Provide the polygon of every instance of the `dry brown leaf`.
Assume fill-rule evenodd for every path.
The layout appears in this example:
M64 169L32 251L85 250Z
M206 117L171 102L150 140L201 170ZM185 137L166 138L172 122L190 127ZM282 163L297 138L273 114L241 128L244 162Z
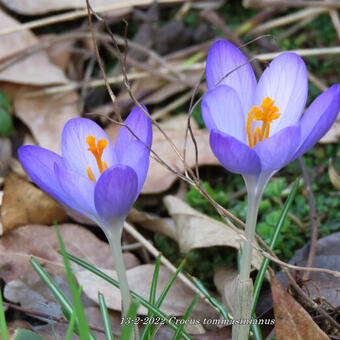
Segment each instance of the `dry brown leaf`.
M8 169L9 164L11 159L12 153L12 144L9 138L7 137L0 137L0 175L1 177L5 175Z
M166 191L176 180L178 177L151 157L150 162L150 166L146 180L141 193L156 193ZM183 172L184 168L183 164L159 130L154 128L153 131L153 140L152 149L171 167L179 172ZM198 165L219 165L218 161L211 151L209 144L209 131L205 129L195 129L193 130L198 146ZM175 130L173 127L169 128L164 128L164 130L180 152L183 153L187 115L185 119L176 116L174 119L179 119ZM195 167L195 155L194 146L190 138L188 140L186 152L186 162L191 167ZM106 131L111 140L114 141L120 128L113 124L106 129Z
M60 153L60 144L62 129L68 120L80 116L78 101L78 94L74 92L64 94L52 95L30 98L25 98L23 94L27 88L22 86L22 91L14 99L15 114L28 126L39 145L55 152Z
M54 11L59 11L69 9L82 9L86 8L86 2L82 0L39 0L32 1L28 0L1 0L2 4L4 5L13 11L25 15L35 15L42 14ZM91 7L95 10L100 7L108 7L117 4L121 3L121 0L91 0ZM118 14L125 14L132 10L132 7L130 7L125 10L119 10Z
M216 271L214 277L214 282L218 292L222 295L223 303L226 307L226 309L231 315L235 315L235 293L237 285L239 281L238 278L238 274L237 270L230 268L221 268Z
M1 220L3 228L1 235L17 227L29 224L51 224L55 222L63 222L66 218L66 214L60 205L48 195L30 183L13 174L9 174L5 179L4 192L1 210Z
M0 73L0 80L5 81L24 84L41 85L46 85L69 82L61 69L51 63L45 51L41 51L32 55L31 55L9 67ZM3 36L0 36L0 62L11 56L39 42L39 41L31 31L21 31ZM16 20L1 10L0 11L0 29L8 29L17 27L21 24Z
M93 301L98 302L98 292L102 292L105 297L108 308L115 310L121 310L121 298L119 290L99 277L88 271L78 271L75 275L79 283L83 288L84 293L88 295ZM189 289L184 283L177 278L169 291L161 307L162 311L169 315L179 316L183 315L195 296L194 292ZM149 299L150 289L155 266L152 264L146 264L127 270L127 275L129 284L129 288L147 300ZM206 302L199 300L196 304L190 316L194 319L199 319L203 317L210 318L217 318L217 312L209 305ZM157 283L157 287L156 300L173 275L173 273L163 266L161 266ZM117 280L117 275L115 271L109 270L103 270L106 274ZM140 306L138 310L138 314L147 315L148 311L145 307Z
M140 225L147 229L161 234L170 237L174 239L176 231L174 224L172 220L168 218L162 218L156 215L137 210L133 208L129 213L127 220L129 222Z
M164 199L164 203L166 206L170 215L174 220L177 232L177 239L181 252L186 253L195 248L203 248L215 246L227 246L239 249L243 241L241 237L233 230L225 224L209 217L195 210L177 197L168 195ZM262 257L254 248L253 252L252 263L255 268L259 269L262 262Z
M60 249L55 230L51 227L39 225L29 225L14 230L10 233L4 235L0 240L0 277L7 282L14 280L21 276L29 275L34 272L29 261L31 256L35 256L45 269L54 274L62 276L64 272L64 267L62 262L62 258L58 251ZM66 247L67 251L74 255L83 259L93 265L103 268L114 268L114 264L110 248L108 243L101 241L91 232L80 226L72 224L64 224L59 226L60 231ZM132 253L124 253L124 260L126 268L136 267L139 263L138 259Z
M317 340L328 340L329 338L317 325L306 311L282 286L276 277L273 277L271 281L271 287L274 305L275 325L276 340L289 340L293 339L300 340L310 339Z
M334 123L330 129L326 134L320 141L320 143L328 144L329 143L336 143L339 141L340 137L340 112L337 119Z

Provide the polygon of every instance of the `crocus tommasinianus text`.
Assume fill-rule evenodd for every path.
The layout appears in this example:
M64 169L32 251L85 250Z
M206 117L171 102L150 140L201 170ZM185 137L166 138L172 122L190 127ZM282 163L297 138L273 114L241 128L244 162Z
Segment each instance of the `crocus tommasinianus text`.
M303 61L297 54L289 52L283 53L273 60L257 82L251 66L241 51L228 41L220 40L213 44L209 52L206 67L206 77L209 90L203 98L202 107L202 113L206 126L211 131L210 140L211 148L218 159L227 170L244 175L252 175L266 179L281 168L311 148L328 130L335 120L340 108L340 87L336 84L317 97L302 116L306 102L308 90L308 79L306 67Z
M21 163L32 180L42 189L55 199L93 220L105 228L118 223L122 224L133 205L141 190L146 177L149 165L149 150L145 145L151 146L152 140L152 127L151 122L137 106L127 118L125 123L140 140L136 139L126 127L121 127L114 146L102 128L90 119L82 118L71 119L66 123L62 133L61 142L61 148L62 156L41 147L28 145L19 148L18 153Z

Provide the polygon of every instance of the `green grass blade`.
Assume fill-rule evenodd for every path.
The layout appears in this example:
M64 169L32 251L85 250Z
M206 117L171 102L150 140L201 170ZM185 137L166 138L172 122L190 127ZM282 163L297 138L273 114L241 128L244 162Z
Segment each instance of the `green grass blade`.
M72 338L75 322L75 313L73 312L71 316L71 318L69 324L69 325L65 339L66 340L71 340Z
M190 277L192 281L195 285L207 299L211 304L213 306L219 311L226 321L227 320L231 320L231 319L228 314L224 307L220 302L210 295L200 280L194 277Z
M152 280L151 288L150 289L149 302L151 305L155 305L156 295L157 285L159 273L161 262L161 255L159 255L156 260L154 272ZM151 323L146 326L145 326L141 337L142 339L151 340L152 338L153 327L152 323ZM149 321L153 316L153 314L149 309L148 313Z
M73 306L69 300L55 283L50 276L40 264L32 257L30 261L31 264L37 273L44 282L61 305L62 310L67 320L71 321L71 317L73 312ZM77 320L76 318L74 330L77 335L79 335L79 332ZM96 340L92 333L89 334L91 340Z
M98 294L98 298L100 309L102 315L105 332L106 338L106 340L114 340L113 334L110 322L109 314L105 301L103 294L99 293Z
M178 275L182 269L184 265L185 261L182 261L181 263L174 274L171 278L166 286L163 290L155 305L156 308L160 308L160 307L164 300L167 294ZM149 322L145 327L142 334L141 339L142 340L146 340L152 331L153 327L152 322ZM150 320L153 316L154 318L154 313L149 312L149 314Z
M2 292L0 290L0 318L1 336L2 340L8 340L8 334L6 321L5 314L3 306Z
M71 261L76 263L86 269L90 271L116 287L119 288L119 283L101 271L90 264L80 259L73 255L66 253L66 254ZM171 322L169 317L161 311L156 307L152 305L146 300L135 292L131 291L131 295L139 302L145 307L150 310L162 320L171 328L176 331L178 326ZM182 336L185 340L193 340L183 329Z
M74 305L74 311L76 315L76 318L78 322L79 335L81 340L90 340L89 333L90 335L90 330L87 321L84 308L81 300L81 296L78 294L78 290L76 281L71 268L70 263L68 259L65 255L66 250L58 227L56 225L55 227L62 255L67 277L68 282L71 292Z
M191 312L198 300L198 296L196 295L192 302L186 311L182 319L182 320L186 321L188 318ZM183 322L178 328L173 338L173 340L179 340L185 324L185 322Z
M274 233L269 247L272 249L275 247L278 236L283 225L286 217L288 213L290 207L295 197L298 187L299 180L296 180L293 186L285 203L278 221L276 225ZM269 259L265 258L262 263L261 267L257 275L254 285L252 312L256 311L255 310L259 295L265 276L266 271L269 263Z
M129 310L125 318L125 320L131 320L127 322L124 322L121 333L120 339L123 340L129 340L132 338L132 334L134 325L134 321L136 318L137 311L138 307L138 302L134 300L131 303Z

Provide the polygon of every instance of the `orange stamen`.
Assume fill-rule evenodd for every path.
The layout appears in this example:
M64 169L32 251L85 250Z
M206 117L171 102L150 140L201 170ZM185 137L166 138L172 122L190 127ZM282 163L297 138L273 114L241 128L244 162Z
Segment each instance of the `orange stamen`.
M270 131L270 125L273 121L280 117L280 115L278 107L274 106L274 102L270 97L265 97L260 107L260 108L255 106L249 111L247 120L246 129L249 145L252 148L258 143L268 138ZM262 125L261 128L257 126L254 132L253 127L253 123L252 125L253 120L258 121L262 121Z
M89 146L88 151L90 151L94 156L96 160L98 167L100 173L101 173L108 168L107 163L101 160L104 149L108 146L108 142L106 139L102 139L98 141L97 145L96 146L96 141L94 136L90 135L86 138L86 142ZM89 165L87 168L87 174L90 180L94 182L96 182L96 180L90 167Z

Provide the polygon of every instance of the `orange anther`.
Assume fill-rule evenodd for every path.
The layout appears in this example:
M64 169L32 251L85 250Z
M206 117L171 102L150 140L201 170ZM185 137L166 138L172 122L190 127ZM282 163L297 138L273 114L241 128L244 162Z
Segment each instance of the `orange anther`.
M98 141L97 146L96 144L96 140L94 136L90 135L86 137L86 142L89 146L88 151L89 151L93 154L96 160L100 173L101 173L108 168L107 163L101 160L104 149L108 146L108 142L106 139L102 139ZM89 165L87 168L87 173L90 180L96 182L96 180L90 167Z
M246 127L246 130L248 138L249 145L252 149L258 142L265 140L269 137L270 125L274 119L275 120L280 117L280 115L278 107L274 106L274 100L266 96L260 106L260 108L255 106L249 111L248 116ZM253 123L252 125L253 120L258 121L262 121L262 128L256 127L255 133L253 129Z

